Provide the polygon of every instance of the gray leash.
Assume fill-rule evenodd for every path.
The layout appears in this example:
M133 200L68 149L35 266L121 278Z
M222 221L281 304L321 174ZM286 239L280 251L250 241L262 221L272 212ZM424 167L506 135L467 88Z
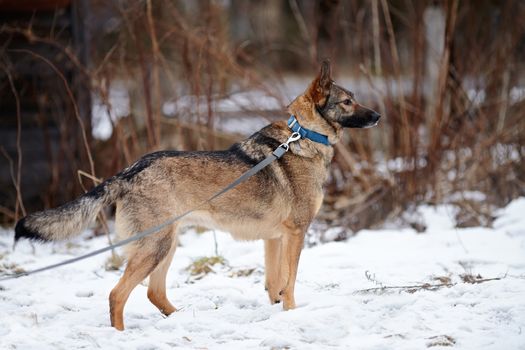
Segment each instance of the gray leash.
M295 131L284 144L282 144L263 160L247 171L237 179L215 194L195 207L156 226L116 243L80 256L40 268L32 270L4 276L0 278L0 282L15 279L20 277L27 276L77 262L105 252L141 239L147 236L157 232L179 220L190 214L201 207L206 204L242 183L263 169L274 161L280 159L289 149L289 144L300 139L301 135Z

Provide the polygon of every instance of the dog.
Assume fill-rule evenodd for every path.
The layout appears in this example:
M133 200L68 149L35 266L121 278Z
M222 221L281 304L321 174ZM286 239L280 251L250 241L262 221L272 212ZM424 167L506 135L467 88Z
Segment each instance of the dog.
M76 199L57 208L31 214L21 219L15 227L15 242L22 238L44 241L52 241L66 239L80 233L90 224L105 205L116 204L115 224L118 237L124 239L198 206L198 210L156 233L128 245L126 250L127 264L123 275L109 295L111 325L120 331L124 329L123 309L131 291L149 275L148 298L163 314L169 315L177 310L166 297L166 275L177 246L177 234L182 228L195 225L230 232L236 240L264 240L265 258L265 286L271 303L283 302L284 310L295 309L294 289L299 259L307 229L323 203L323 184L327 178L330 163L334 153L333 146L341 139L343 128L368 128L376 125L381 117L378 113L357 103L353 93L332 81L330 62L324 61L317 76L302 95L298 96L287 108L291 119L272 123L227 150L208 152L159 151L144 156L132 165ZM280 159L275 161L245 182L202 206L201 203L262 160L288 139L293 132L299 132L303 138L290 144L289 151Z

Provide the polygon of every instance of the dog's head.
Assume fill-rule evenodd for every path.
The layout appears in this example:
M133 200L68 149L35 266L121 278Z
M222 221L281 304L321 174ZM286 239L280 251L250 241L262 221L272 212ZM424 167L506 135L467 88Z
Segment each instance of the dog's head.
M366 128L376 126L381 116L376 112L357 103L353 93L338 85L332 80L330 62L325 60L322 64L319 74L310 85L306 93L311 100L315 105L317 112L330 123L337 123L343 127L354 128Z

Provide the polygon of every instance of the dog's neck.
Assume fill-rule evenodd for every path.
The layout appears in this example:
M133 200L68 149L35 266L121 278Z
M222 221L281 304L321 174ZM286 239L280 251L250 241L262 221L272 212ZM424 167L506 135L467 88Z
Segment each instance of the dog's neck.
M321 113L312 102L307 100L306 96L300 96L289 105L287 109L289 114L295 116L301 126L328 137L330 145L336 144L342 138L342 127L336 123L332 123L325 119Z
M287 122L288 127L295 133L299 134L301 139L302 138L308 139L314 142L322 144L327 146L331 146L327 135L321 134L307 128L300 124L295 116L291 115Z

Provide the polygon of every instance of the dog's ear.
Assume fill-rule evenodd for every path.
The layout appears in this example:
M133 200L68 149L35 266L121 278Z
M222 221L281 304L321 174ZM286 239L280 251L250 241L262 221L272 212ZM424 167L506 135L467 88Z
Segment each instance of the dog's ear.
M319 106L323 106L326 102L326 100L330 92L330 89L333 82L331 76L331 70L330 61L326 59L322 62L320 71L318 75L311 84L308 90L308 94L312 99L315 104Z

